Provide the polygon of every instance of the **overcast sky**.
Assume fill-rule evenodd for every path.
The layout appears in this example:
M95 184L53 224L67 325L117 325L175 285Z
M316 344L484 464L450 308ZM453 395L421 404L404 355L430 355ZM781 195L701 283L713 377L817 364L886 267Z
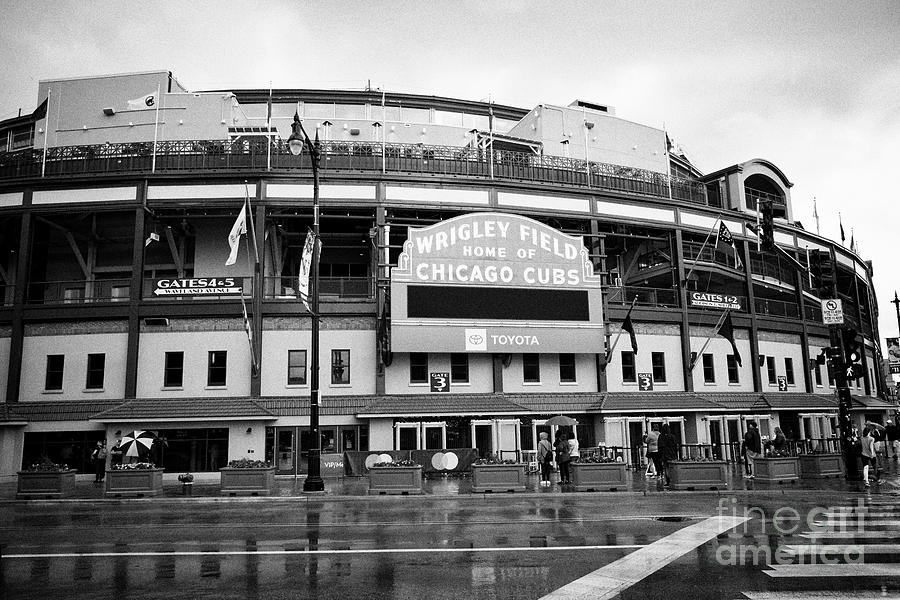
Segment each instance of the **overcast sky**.
M399 2L395 1L251 2L211 1L133 2L0 0L0 74L0 119L35 109L39 79L169 69L187 89L293 87L346 88L383 87L387 90L493 101L530 109L538 103L566 104L577 98L613 105L621 118L666 129L701 170L709 172L753 158L770 159L795 184L791 191L795 219L814 232L813 198L817 198L822 234L837 240L840 210L849 245L852 231L863 257L874 261L882 338L899 334L892 298L900 283L896 251L900 208L900 1L671 1L515 2L509 1Z

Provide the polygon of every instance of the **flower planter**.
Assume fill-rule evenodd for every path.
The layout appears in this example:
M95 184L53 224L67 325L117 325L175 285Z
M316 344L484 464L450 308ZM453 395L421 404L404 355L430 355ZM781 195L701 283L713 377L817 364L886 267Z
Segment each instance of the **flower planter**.
M275 466L259 468L240 468L226 467L220 468L221 480L221 495L235 496L240 495L265 496L273 494L275 479Z
M472 464L473 480L472 493L508 492L525 491L526 485L525 464Z
M75 469L54 471L22 471L18 472L16 499L46 498L61 498L73 495L75 488Z
M570 462L569 467L575 491L609 491L626 488L626 466L624 462L597 463L583 462Z
M805 478L818 478L841 477L844 475L844 467L843 458L840 453L826 453L822 454L811 454L803 455L799 456L801 476Z
M154 468L152 469L138 469L106 470L105 484L105 497L114 497L133 496L137 497L162 495L162 468Z
M679 490L710 489L727 489L727 463L723 461L671 461L669 467L670 489Z
M796 482L800 476L800 460L796 457L760 457L753 460L753 472L755 480L764 482L773 483Z
M422 466L405 466L403 467L373 467L369 469L369 494L422 494Z

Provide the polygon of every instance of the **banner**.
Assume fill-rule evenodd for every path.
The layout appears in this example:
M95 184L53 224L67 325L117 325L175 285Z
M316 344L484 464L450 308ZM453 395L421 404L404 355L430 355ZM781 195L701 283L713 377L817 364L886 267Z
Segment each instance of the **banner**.
M321 244L316 244L315 236L312 230L308 230L301 258L301 262L298 279L298 290L301 300L308 312L312 312L309 305L309 279L310 277L314 246L318 252L321 248Z
M893 381L900 382L900 338L886 338L887 346L887 355L889 364L889 368Z

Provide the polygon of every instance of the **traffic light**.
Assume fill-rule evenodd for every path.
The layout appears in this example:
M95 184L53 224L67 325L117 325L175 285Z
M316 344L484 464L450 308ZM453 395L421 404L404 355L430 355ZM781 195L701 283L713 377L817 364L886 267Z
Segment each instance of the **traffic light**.
M856 330L852 328L846 327L841 330L841 334L845 359L846 374L848 379L858 379L863 375L863 371L861 363L862 357L862 345L858 339Z
M832 298L835 296L834 289L835 274L834 265L830 252L821 252L817 251L818 259L819 273L820 277L818 287L820 298Z
M811 277L811 284L814 289L820 289L822 281L821 258L821 253L817 250L809 251L809 265L808 265Z
M762 219L761 226L761 242L763 250L771 251L775 249L774 234L774 219L772 200L768 201L759 201Z

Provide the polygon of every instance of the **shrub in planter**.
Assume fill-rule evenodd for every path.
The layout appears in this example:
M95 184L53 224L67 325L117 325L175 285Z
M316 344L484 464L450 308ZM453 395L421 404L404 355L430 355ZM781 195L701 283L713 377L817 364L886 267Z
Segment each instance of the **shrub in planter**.
M599 454L589 455L578 460L570 463L569 467L572 477L572 481L576 491L608 491L622 489L626 486L626 467L625 463L614 458Z
M727 462L723 461L704 458L690 460L670 461L669 470L670 488L677 490L706 489L727 489Z
M526 485L525 464L510 460L500 460L495 457L484 459L478 459L472 464L473 480L472 493L508 492L525 491Z
M812 453L814 454L799 455L801 476L811 478L817 478L840 477L844 475L844 465L842 453Z
M34 463L18 473L16 499L41 498L58 498L70 496L75 492L75 469L70 469L66 464L58 464L46 460L39 463Z
M221 480L221 494L234 496L243 494L256 496L272 494L275 483L275 468L264 461L245 459L231 460L226 467L220 468Z
M162 494L162 468L157 468L153 463L145 462L136 463L114 464L106 473L105 483L106 481L105 496L110 497L133 496L154 496Z
M793 456L779 455L772 455L753 459L753 470L755 481L774 483L794 482L800 479L800 462L798 458Z
M422 466L409 459L395 462L385 462L375 463L369 470L369 494L422 494Z

